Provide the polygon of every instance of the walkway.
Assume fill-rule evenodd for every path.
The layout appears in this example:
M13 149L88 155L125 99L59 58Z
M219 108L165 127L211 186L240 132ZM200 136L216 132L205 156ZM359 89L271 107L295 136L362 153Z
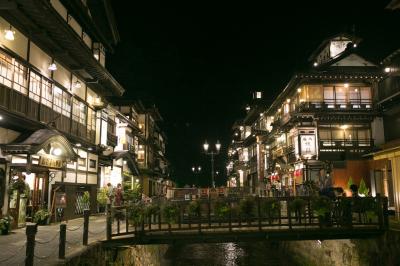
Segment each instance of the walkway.
M35 254L34 265L54 265L63 261L58 260L59 230L59 223L46 226L38 226L38 230L36 236ZM9 235L0 235L0 265L24 265L25 254L26 250L26 241L25 228L13 230ZM68 221L67 225L66 240L66 257L85 248L82 244L83 228L83 218L80 218ZM104 215L100 216L90 216L89 223L89 244L104 239L106 235L105 229L106 219Z

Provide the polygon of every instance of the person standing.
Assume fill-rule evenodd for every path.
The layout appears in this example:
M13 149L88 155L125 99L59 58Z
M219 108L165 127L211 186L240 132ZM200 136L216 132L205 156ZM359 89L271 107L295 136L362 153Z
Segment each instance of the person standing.
M107 186L107 195L108 201L107 199L107 204L113 204L114 194L114 189L111 183L108 183Z
M115 206L121 206L123 201L122 185L119 183L118 182L117 187L115 193L115 202L114 200Z

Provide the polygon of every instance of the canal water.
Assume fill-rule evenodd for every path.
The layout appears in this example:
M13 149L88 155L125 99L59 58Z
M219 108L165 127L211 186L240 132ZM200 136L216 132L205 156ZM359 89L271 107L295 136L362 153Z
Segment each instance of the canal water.
M167 266L215 266L219 265L230 266L249 266L266 265L277 266L292 265L294 266L299 265L290 259L290 256L285 251L280 249L278 243L260 242L254 242L252 243L232 243L210 244L201 244L179 245L170 246L164 258L166 260L162 263Z

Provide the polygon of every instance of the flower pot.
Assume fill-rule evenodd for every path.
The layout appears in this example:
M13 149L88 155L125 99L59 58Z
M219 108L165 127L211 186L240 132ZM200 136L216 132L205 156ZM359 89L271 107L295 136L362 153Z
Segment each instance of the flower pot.
M8 235L9 234L9 230L7 227L6 229L2 229L0 232L1 232L1 235Z

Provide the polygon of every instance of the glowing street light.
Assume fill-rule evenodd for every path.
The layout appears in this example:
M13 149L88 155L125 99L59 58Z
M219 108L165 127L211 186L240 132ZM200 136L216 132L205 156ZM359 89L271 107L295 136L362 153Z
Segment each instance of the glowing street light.
M214 156L218 155L220 151L221 147L221 143L217 140L217 141L215 145L215 151L208 151L209 149L209 145L206 140L203 146L205 154L210 156L211 158L211 173L212 183L212 187L215 188L214 173Z

